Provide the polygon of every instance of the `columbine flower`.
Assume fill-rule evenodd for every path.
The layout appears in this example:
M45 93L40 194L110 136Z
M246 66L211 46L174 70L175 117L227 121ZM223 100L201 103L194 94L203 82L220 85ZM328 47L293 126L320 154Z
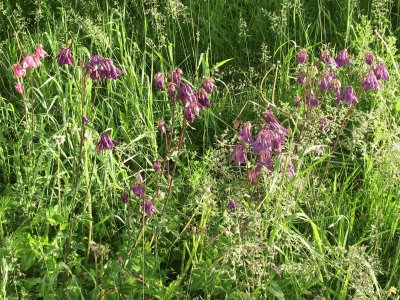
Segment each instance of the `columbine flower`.
M21 83L17 83L15 86L15 92L19 94L23 94L23 87Z
M40 66L40 59L38 57L28 54L24 59L21 64L24 69L31 68L36 68Z
M213 79L211 78L206 78L205 80L204 78L203 86L204 90L209 94L211 94L213 91L213 87L214 87L213 83Z
M175 92L176 86L174 83L169 83L167 87L167 90L169 97L173 98L175 96Z
M128 193L124 191L124 192L121 193L121 198L122 202L127 203L129 202L129 195Z
M321 54L320 59L324 64L328 64L331 60L331 57L328 51L322 51Z
M330 82L334 79L336 78L336 74L332 72L330 72L322 76L319 86L320 90L324 91L325 93L330 87Z
M58 55L57 53L57 61L60 67L61 66L68 64L72 66L74 65L74 60L72 56L70 48L62 48L59 51Z
M374 68L374 74L375 74L377 79L381 79L386 80L389 78L389 74L384 63L382 63L378 65Z
M195 118L199 113L200 109L200 104L195 100L193 101L187 101L184 105L184 118L190 123L194 122Z
M208 98L208 95L205 89L204 88L200 88L199 92L197 93L197 97L198 101L202 107L207 108L208 108L212 105L211 104Z
M252 143L253 141L252 135L251 132L251 126L252 126L251 122L247 122L243 124L242 124L237 135L238 139L242 142L247 142Z
M345 50L340 50L337 57L335 61L336 61L337 66L340 67L351 64L350 63L349 60L349 55L347 49L343 49Z
M163 73L159 72L157 72L154 76L154 84L157 91L158 91L164 88L164 84L165 78Z
M145 214L148 216L146 217L151 217L156 211L156 210L153 205L152 201L148 198L144 201L144 209L143 207Z
M162 133L166 133L166 131L165 122L161 119L157 121L157 126L158 130Z
M334 92L336 96L339 96L340 95L340 91L341 83L338 79L332 79L329 84L329 89L330 89Z
M155 172L156 172L160 171L161 167L161 162L157 160L154 160L153 167Z
M42 45L41 44L37 44L35 48L35 56L40 59L45 57L48 56L47 52L44 50Z
M188 84L183 84L179 90L177 96L177 98L181 100L183 103L184 104L187 102L192 102L196 101L196 97L190 85Z
M104 150L112 150L116 144L117 142L111 138L108 134L103 134L105 133L101 134L100 139L96 147L98 153L102 152Z
M304 73L300 73L298 76L297 80L297 84L302 85L304 86L306 83L306 75Z
M88 125L92 122L84 115L82 115L82 122L84 125Z
M227 205L227 209L233 211L231 210L235 210L237 208L237 204L233 201L229 201Z
M369 52L367 52L367 54L366 52L364 56L365 60L365 61L368 65L373 66L374 64L374 58L375 58L373 53Z
M100 76L102 80L107 79L111 79L115 80L119 77L118 76L122 75L122 71L114 65L113 61L111 59L107 58L103 58L101 61L101 65Z
M136 197L140 198L144 195L145 189L145 185L143 184L138 184L136 183L132 185L132 188L131 186L133 192Z
M312 90L309 96L308 94L307 101L307 105L311 106L309 107L314 107L318 105L318 101L316 97L316 96Z
M258 180L261 174L262 166L261 164L257 164L257 166L253 168L249 168L247 171L247 179L250 184L252 184Z
M273 132L271 132L268 128L264 128L258 133L257 138L252 144L253 150L256 153L266 152L270 152L272 149L271 145L273 136Z
M354 91L354 89L350 86L346 86L340 94L340 100L348 104L348 105L352 105L353 103L358 101L358 99Z
M298 55L297 53L296 62L298 64L304 64L307 58L307 53L306 49L302 48L299 51Z
M301 100L300 96L296 96L294 99L294 103L293 103L295 107L299 106L301 101Z
M173 83L177 86L179 86L181 82L181 76L183 73L181 69L177 68L173 71L172 72L172 76L171 74L172 79L172 83Z
M14 64L13 67L13 71L14 75L16 78L25 77L26 75L26 70L19 64Z
M269 171L273 171L274 167L274 165L271 157L271 153L267 151L266 152L262 152L260 153L259 164L262 165L266 166Z
M321 118L320 121L320 129L325 132L327 132L329 129L328 124L328 120L325 118Z
M235 161L236 163L240 165L242 163L247 161L247 153L246 148L244 144L236 144L234 148L233 152L231 156L231 160Z
M381 85L380 81L379 83L376 76L373 71L370 71L366 76L361 79L361 84L363 87L365 91L374 90L379 90Z

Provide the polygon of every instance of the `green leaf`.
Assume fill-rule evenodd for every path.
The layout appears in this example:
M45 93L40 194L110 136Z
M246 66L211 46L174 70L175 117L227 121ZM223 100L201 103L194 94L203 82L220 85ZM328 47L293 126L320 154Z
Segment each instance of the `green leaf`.
M397 100L395 104L395 110L398 112L400 112L400 100Z

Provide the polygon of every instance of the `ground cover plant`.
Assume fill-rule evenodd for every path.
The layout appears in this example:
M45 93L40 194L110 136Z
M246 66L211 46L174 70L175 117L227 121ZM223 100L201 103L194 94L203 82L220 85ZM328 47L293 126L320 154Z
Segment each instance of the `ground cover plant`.
M8 299L400 299L400 147L399 46L400 4L396 1L287 1L201 1L197 0L43 1L1 0L0 8L0 298Z

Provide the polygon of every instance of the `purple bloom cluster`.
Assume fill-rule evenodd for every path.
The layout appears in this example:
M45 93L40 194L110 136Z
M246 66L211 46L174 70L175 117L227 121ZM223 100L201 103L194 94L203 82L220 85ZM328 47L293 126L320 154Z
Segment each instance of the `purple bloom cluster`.
M142 183L136 183L132 185L132 188L131 186L133 192L136 197L140 198L144 195L145 189L146 188L144 184Z
M380 63L382 64L378 64L374 69L374 74L375 74L377 79L380 80L378 79L388 80L389 76L389 74L384 63Z
M374 65L374 61L375 57L373 53L369 52L367 52L366 54L365 52L364 59L365 57L365 61L369 66L373 66Z
M315 93L311 90L310 94L308 95L306 101L307 99L306 103L308 106L313 107L317 106L319 103L318 104L318 99L316 97Z
M61 48L58 53L56 58L59 65L60 66L69 65L73 66L74 64L74 60L71 53L71 49L69 48Z
M164 88L165 78L164 79L164 74L159 72L155 74L154 79L154 83L156 90L160 90Z
M363 87L365 91L374 90L379 90L381 86L381 84L378 80L376 76L373 71L370 71L366 76L361 79L361 84Z
M339 51L337 57L335 61L338 67L346 66L350 65L349 56L349 54L347 49L344 49Z
M156 211L156 210L151 200L152 199L147 198L144 202L144 208L143 206L144 211L147 216L147 217L151 217Z
M306 61L307 57L307 53L306 49L302 48L299 51L299 52L296 57L296 63L299 64L304 64Z
M301 74L298 74L297 80L297 84L300 85L305 86L306 84L306 75L303 73L299 73Z
M338 98L338 100L346 103L351 106L353 103L358 101L358 99L353 88L350 86L346 86L340 94Z
M105 133L101 134L100 139L96 147L97 152L100 153L104 150L112 150L116 144L117 142L111 138L108 134L103 134Z
M330 84L333 79L336 79L336 73L332 72L328 72L323 75L320 81L319 86L320 90L324 91L325 93L328 89L332 89L332 88L331 84Z
M227 209L231 211L236 209L237 208L237 204L233 201L231 201L233 200L229 201L227 205Z
M93 55L90 59L86 66L86 73L90 76L93 81L98 81L100 78L101 80L108 79L112 79L116 80L118 76L122 75L122 71L119 68L115 67L115 66L112 60L108 58L101 58L97 55Z
M129 195L128 193L124 191L124 192L121 193L121 199L123 203L128 203L129 201Z

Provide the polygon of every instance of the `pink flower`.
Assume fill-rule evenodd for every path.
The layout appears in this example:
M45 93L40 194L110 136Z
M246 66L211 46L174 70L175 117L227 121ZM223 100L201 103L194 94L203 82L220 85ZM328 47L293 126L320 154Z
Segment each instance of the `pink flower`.
M171 75L172 79L172 83L176 85L177 86L179 86L181 82L181 77L183 73L181 69L177 68L174 71L173 70Z
M31 68L37 68L40 64L40 59L37 57L33 55L29 54L24 59L21 64L24 69Z
M26 70L19 64L14 64L13 67L13 71L14 75L16 78L25 77L26 75Z
M144 211L147 216L147 217L151 217L153 214L154 213L157 211L154 207L153 203L152 202L148 197L144 202L144 208L143 206Z
M36 50L35 55L37 58L41 58L40 59L45 57L48 56L47 52L44 50L42 45L41 44L37 44L35 50Z
M298 64L304 64L307 58L307 53L306 49L302 48L299 51L298 55L297 53L296 62Z
M213 79L211 78L206 78L203 83L203 87L205 91L209 94L211 94L213 91L214 86L213 83Z
M160 72L159 72L155 74L154 79L154 84L157 91L161 90L164 86L165 78L164 79L164 74Z
M15 86L15 89L16 93L21 94L23 94L23 87L21 83L17 83Z

